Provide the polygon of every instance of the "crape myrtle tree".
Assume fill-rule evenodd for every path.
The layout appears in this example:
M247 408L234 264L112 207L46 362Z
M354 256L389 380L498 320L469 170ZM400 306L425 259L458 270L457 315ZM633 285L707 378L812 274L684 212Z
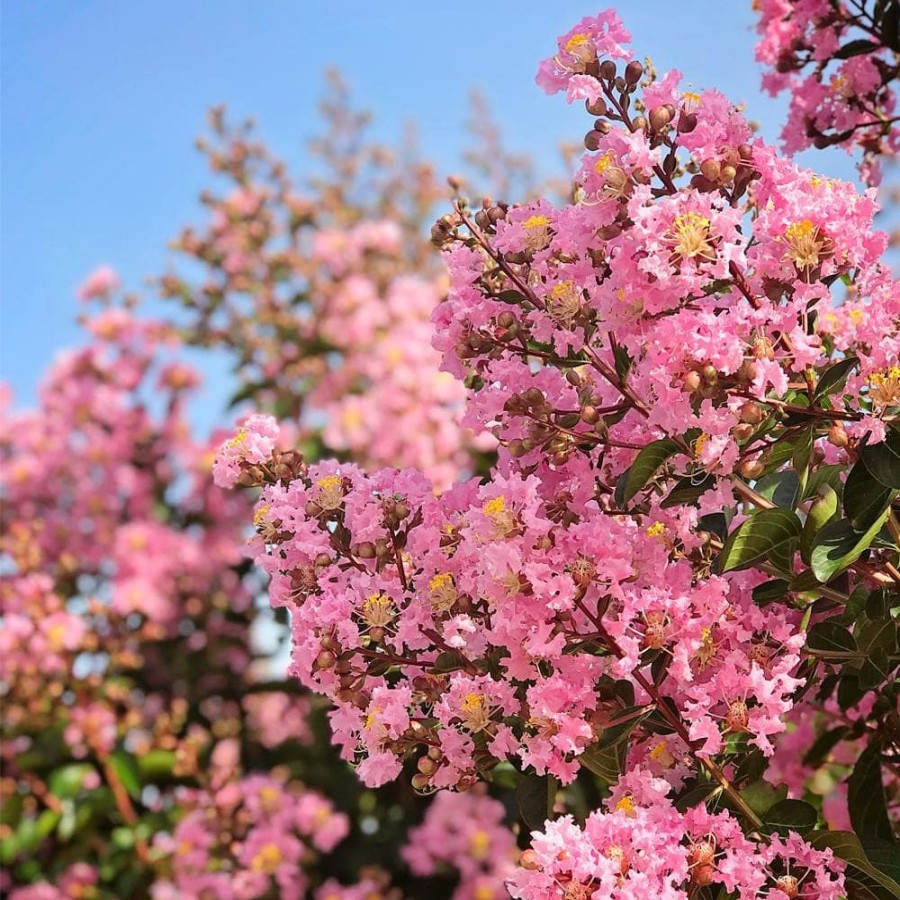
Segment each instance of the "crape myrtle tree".
M399 462L426 470L438 485L484 467L496 441L461 427L465 388L439 369L440 355L430 344L432 310L446 288L440 265L427 255L427 222L441 194L428 165L406 154L401 163L365 138L364 123L337 83L325 107L326 130L317 147L332 167L295 189L284 168L244 126L233 128L214 110L211 139L202 145L225 193L204 195L210 222L178 237L182 263L159 281L165 297L178 297L182 308L167 321L121 290L114 271L101 267L80 287L86 347L62 354L45 376L34 411L4 410L0 438L3 501L0 684L4 709L0 887L16 900L71 897L248 898L275 896L384 900L419 895L501 898L517 853L506 806L482 791L427 800L402 782L371 792L330 747L322 706L278 663L278 624L260 598L264 585L245 552L252 499L214 486L211 463L223 436L197 437L190 427L190 404L198 402L199 373L186 361L188 345L231 355L237 387L231 401L273 410L310 459L334 454L369 465ZM483 139L471 153L474 172L487 160L527 182L528 164L503 154L490 121L480 117Z
M584 103L593 121L569 203L469 201L460 194L432 230L449 272L450 292L432 318L444 369L466 387L465 425L496 440L498 458L487 475L443 488L422 471L304 458L270 415L252 415L220 450L215 468L218 484L260 486L252 550L270 579L271 604L291 612L293 676L330 700L333 738L366 785L405 782L424 794L515 786L522 818L532 830L508 889L518 898L664 897L899 897L900 723L898 696L900 589L900 287L882 260L888 238L873 227L876 193L814 173L755 136L739 108L716 90L684 91L678 71L660 77L634 57L623 22L610 10L576 24L537 71L540 87ZM802 70L809 39L814 79L787 83L810 116L803 127L818 145L863 133L870 158L895 146L896 3L762 3L766 41L784 32ZM852 60L827 98L818 91L830 58ZM830 22L838 43L821 47L808 33ZM866 47L842 44L860 26L871 36ZM881 82L854 80L863 58Z

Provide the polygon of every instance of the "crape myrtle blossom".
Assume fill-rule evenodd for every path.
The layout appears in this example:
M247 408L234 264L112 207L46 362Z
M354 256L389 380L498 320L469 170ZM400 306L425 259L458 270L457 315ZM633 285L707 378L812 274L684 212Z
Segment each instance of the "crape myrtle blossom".
M274 887L280 897L298 899L307 896L308 880L302 868L314 863L316 853L331 853L350 831L348 817L335 811L331 803L319 794L297 785L288 785L267 775L251 775L231 779L212 790L185 790L179 798L185 813L171 834L157 834L153 846L160 859L160 870L169 874L153 884L152 895L156 900L175 898L200 898L211 895L232 900L250 900L264 895Z
M515 872L515 863L519 855L513 834L504 824L505 812L503 804L477 788L464 793L438 792L432 801L421 824L411 829L401 853L414 875L429 876L449 870L458 873L459 881L452 900L500 900L508 896L506 881Z
M678 72L654 81L620 47L627 36L609 12L568 32L537 74L542 88L582 100L594 118L570 201L559 207L542 198L518 207L486 200L474 209L463 197L433 226L433 241L445 250L451 290L432 317L445 368L469 389L464 425L496 438L499 458L488 479L457 484L437 495L422 472L305 461L297 454L278 450L259 473L242 464L239 478L261 487L252 552L270 577L270 601L291 611L294 675L333 702L333 738L367 785L383 785L414 764L416 789L466 788L509 767L570 786L586 768L614 789L582 828L566 818L548 825L513 882L520 897L682 894L715 882L740 895L839 896L841 865L794 834L778 838L739 790L764 771L795 702L824 678L820 703L838 681L820 674L837 663L816 640L822 626L832 635L851 592L890 591L897 581L896 449L900 388L900 290L881 261L887 238L873 229L874 195L803 169L754 136L741 111L717 91L683 92ZM865 724L890 744L890 663L869 676L859 692L885 690ZM736 813L677 812L670 800L706 786ZM896 635L878 622L880 600L846 631L845 647L884 632L889 655ZM863 509L852 486L839 497L850 476L878 497ZM824 541L836 529L841 536L840 554ZM871 460L879 482L857 465ZM692 849L710 831L713 847Z
M159 281L163 295L185 303L187 340L201 346L223 348L234 356L238 383L234 401L248 400L299 428L298 440L319 455L339 455L373 466L398 465L420 467L442 489L473 466L473 454L494 448L490 435L474 435L460 426L466 389L440 368L441 354L431 346L431 313L445 292L445 280L433 262L423 257L418 220L439 196L430 167L423 163L394 173L388 152L368 147L352 112L339 101L330 114L338 145L330 150L325 165L335 168L336 183L322 180L296 187L283 165L244 129L228 126L220 109L211 116L214 140L200 142L214 172L225 175L225 192L203 194L210 215L204 225L184 230L174 245L192 264L190 278L171 271ZM223 485L233 479L235 462L262 449L237 435L229 453L220 460L216 474Z
M681 814L666 796L669 785L637 768L621 779L608 802L609 811L591 812L582 828L568 815L548 824L543 832L534 833L532 848L523 854L522 864L509 884L513 898L562 898L572 900L605 897L628 898L689 898L701 887L721 888L741 900L770 897L774 900L799 897L836 900L846 892L840 874L843 867L830 850L816 851L795 834L758 843L745 837L737 820L727 812L711 814L701 805Z
M895 83L900 73L900 23L891 4L819 0L755 0L754 9L759 14L756 59L766 67L762 85L772 96L787 91L790 95L789 116L781 134L785 151L796 152L811 147L843 146L849 153L860 147L864 153L860 169L868 183L877 184L881 176L877 157L895 155L900 149L900 120Z

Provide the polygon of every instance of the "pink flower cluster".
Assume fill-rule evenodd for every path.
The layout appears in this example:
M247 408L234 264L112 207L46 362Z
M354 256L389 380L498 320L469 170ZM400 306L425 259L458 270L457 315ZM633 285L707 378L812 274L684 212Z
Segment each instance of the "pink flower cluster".
M267 775L251 775L227 783L212 791L195 790L185 791L181 800L187 811L171 835L158 834L154 840L154 849L166 862L170 875L154 883L152 893L154 900L214 896L223 900L252 900L274 889L287 900L298 900L306 895L308 882L302 868L313 860L315 851L329 854L346 836L349 830L348 817L335 811L331 803L316 792L283 783Z
M893 84L900 73L900 45L888 46L891 14L885 10L890 4L875 4L872 11L857 3L827 0L758 0L753 6L759 14L757 29L761 37L756 49L756 59L768 68L762 86L773 95L786 91L790 93L790 113L781 136L786 150L791 153L813 146L841 145L850 151L860 146L866 154L862 172L871 183L877 183L881 175L873 159L880 154L896 154L900 148L900 112ZM898 26L893 18L894 43Z
M718 752L726 734L741 732L767 753L798 682L792 675L803 640L798 614L778 607L757 608L749 593L759 577L733 575L696 581L687 554L701 551L695 515L658 509L640 520L605 515L587 492L588 468L572 462L562 477L498 476L484 488L471 481L435 498L431 485L416 473L386 470L368 477L352 466L321 462L290 483L266 487L256 513L258 562L271 574L271 602L293 609L293 673L339 705L331 717L334 736L366 782L375 786L397 776L402 758L417 745L427 752L419 761L420 775L435 788L472 782L479 769L510 757L569 782L578 772L580 755L628 703L603 704L595 688L599 679L641 679L662 652L670 662L663 691L691 721L689 736L708 753ZM651 700L638 683L638 704ZM672 558L675 541L684 551Z
M400 852L415 876L430 876L449 870L457 874L459 880L452 900L502 900L508 896L506 881L514 872L519 853L512 832L504 825L505 811L502 803L474 788L466 793L439 792L427 809L423 822L410 830L407 842Z
M590 813L582 829L569 815L547 824L544 831L533 835L532 849L523 854L522 864L510 882L511 896L525 900L536 898L578 900L600 897L629 898L688 898L704 887L720 888L740 900L808 898L812 900L837 900L845 894L841 862L829 850L817 851L795 833L760 843L745 837L737 820L728 812L711 814L701 805L681 814L666 796L669 785L636 769L622 777L607 804L609 810Z
M221 151L209 150L213 169L230 173L237 186L223 197L204 196L212 214L205 228L184 230L177 245L207 272L207 281L196 286L171 274L162 279L163 293L188 303L190 340L203 345L224 347L233 352L241 387L236 394L300 427L300 440L313 444L319 454L349 455L362 464L412 466L423 469L440 489L472 466L472 450L493 448L490 436L476 437L460 427L466 390L440 368L440 355L432 346L430 316L446 287L431 263L422 257L416 217L436 199L430 170L417 177L414 169L392 184L389 198L377 203L368 184L362 201L343 184L316 183L314 197L300 196L280 164L259 145L230 133L222 119L214 116L214 127L224 146ZM221 479L245 449L235 445L221 463ZM394 202L410 206L411 213L392 208Z

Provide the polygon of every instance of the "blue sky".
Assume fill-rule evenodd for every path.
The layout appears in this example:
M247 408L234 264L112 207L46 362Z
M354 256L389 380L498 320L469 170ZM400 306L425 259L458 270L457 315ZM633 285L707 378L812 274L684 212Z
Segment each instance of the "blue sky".
M511 147L528 151L542 167L557 166L557 143L579 138L588 124L583 112L542 94L532 81L537 62L552 51L555 36L601 7L571 0L542 3L484 0L311 3L307 0L155 0L150 4L118 0L10 0L2 10L2 221L0 225L0 370L22 404L32 403L37 382L56 351L80 341L73 288L99 263L111 263L132 290L166 267L166 244L186 222L199 219L196 195L209 181L193 144L209 105L226 102L235 116L255 115L261 132L280 156L302 168L304 140L315 130L315 108L326 66L337 65L347 77L357 103L374 110L379 138L398 138L406 122L416 122L424 151L445 173L456 169L470 87L482 88ZM638 56L650 55L660 72L677 66L696 87L716 86L736 100L744 100L768 139L776 138L785 106L760 94L749 0L630 0L617 6L634 36ZM852 177L849 158L834 153L817 157L816 166L836 176Z

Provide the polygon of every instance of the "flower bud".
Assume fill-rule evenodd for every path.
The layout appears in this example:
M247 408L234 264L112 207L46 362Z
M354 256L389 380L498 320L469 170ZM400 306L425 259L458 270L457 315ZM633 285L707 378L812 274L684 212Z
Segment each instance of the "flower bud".
M584 145L588 151L595 151L599 149L600 143L602 136L600 132L596 130L591 130L584 136Z
M740 473L745 479L753 480L760 477L763 473L765 469L765 465L758 459L747 459L742 462L740 466Z
M685 389L690 392L694 392L698 390L701 384L701 378L700 373L694 370L691 370L685 374L683 381Z
M534 850L529 848L521 852L519 864L524 869L532 871L538 870L541 868L538 856Z
M317 670L326 670L332 668L336 663L336 657L334 653L328 650L322 650L317 656L315 660L315 666Z
M763 411L757 403L749 401L740 408L739 415L741 421L753 425L757 425L761 423L764 417Z
M617 73L616 64L610 60L604 60L600 67L600 74L603 79L610 81L616 77L616 71Z
M624 74L624 79L627 85L633 88L640 80L644 72L644 68L640 61L634 59L626 66Z
M595 406L589 405L585 405L581 410L580 416L581 420L587 424L595 424L600 420L600 415Z
M704 177L712 182L716 182L720 179L721 167L717 159L709 158L703 161L700 166L700 170Z
M591 101L586 101L586 109L589 114L595 116L606 116L608 113L608 108L604 98L598 98L597 100Z
M428 788L430 781L430 777L422 773L418 773L412 777L411 782L413 789L420 792L425 790Z
M833 424L828 433L827 441L834 446L843 449L849 446L850 439L843 424L838 421Z
M672 120L672 114L668 106L664 105L654 108L650 113L649 118L650 126L653 131L660 131L664 128L669 125Z

